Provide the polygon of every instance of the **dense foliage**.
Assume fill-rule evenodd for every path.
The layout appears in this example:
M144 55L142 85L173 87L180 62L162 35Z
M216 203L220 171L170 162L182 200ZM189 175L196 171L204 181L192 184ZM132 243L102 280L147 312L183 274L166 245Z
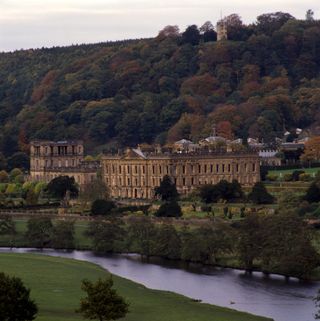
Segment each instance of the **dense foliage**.
M74 177L64 176L58 176L50 181L47 186L46 189L47 193L51 196L60 199L64 198L68 192L70 193L69 197L77 197L79 193L79 190L77 185L76 185Z
M237 180L233 180L230 184L227 180L222 180L215 185L209 184L204 185L199 188L199 195L202 201L206 203L212 203L221 200L230 202L238 200L238 201L244 198L244 194L242 190L241 186Z
M243 137L251 136L261 138L266 142L283 133L284 127L289 130L296 127L305 128L319 123L320 22L314 19L298 20L285 13L259 15L255 24L245 25L237 15L228 16L228 41L215 42L216 35L209 22L200 28L192 24L182 35L174 26L164 28L156 38L133 41L46 49L18 51L0 54L0 124L1 128L0 149L6 157L0 157L0 166L5 166L9 157L16 155L14 159L10 159L10 167L24 162L30 139L53 139L76 138L84 139L89 151L115 150L120 146L132 146L138 143L171 142L182 137L196 139L209 134L213 123L228 129L228 135Z
M67 249L74 248L74 221L57 221L53 226L52 219L45 217L33 217L28 220L27 225L27 230L25 236L28 241L30 246L39 248L50 247L61 249Z
M37 305L35 303L30 297L30 289L26 288L23 283L21 279L17 277L12 277L0 272L0 310L1 320L8 321L31 321L35 319L38 311Z
M91 320L96 319L102 321L108 321L120 319L124 317L129 311L129 305L117 292L113 287L113 281L111 277L107 279L103 280L99 278L95 283L88 280L83 280L82 284L81 289L86 292L87 296L81 299L80 304L80 308L76 311L82 314L84 318Z
M271 204L274 202L275 198L268 192L266 188L262 182L257 182L253 187L251 192L249 193L248 198L251 201L256 204Z
M312 243L312 231L302 219L292 211L283 211L279 213L264 215L251 214L234 226L227 223L207 221L201 226L190 226L184 224L183 228L178 228L169 221L165 221L161 224L146 217L136 217L127 221L127 226L118 221L95 221L90 223L87 233L92 239L94 252L102 254L113 252L128 252L139 253L145 256L158 256L169 259L181 260L206 264L220 264L225 265L225 259L229 257L240 263L239 265L249 270L256 269L304 278L308 278L319 264L319 257Z
M92 203L91 208L91 214L94 215L110 215L113 208L114 209L116 206L116 204L112 201L104 199L97 199Z

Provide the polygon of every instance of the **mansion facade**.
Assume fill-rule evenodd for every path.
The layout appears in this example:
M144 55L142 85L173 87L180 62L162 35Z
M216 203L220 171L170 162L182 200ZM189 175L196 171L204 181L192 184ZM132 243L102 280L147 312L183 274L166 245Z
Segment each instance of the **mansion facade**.
M109 190L111 197L129 199L152 199L154 195L154 189L160 185L161 181L165 175L170 176L180 194L185 195L205 184L215 184L222 180L232 181L237 180L241 185L251 186L260 180L260 162L258 153L243 152L235 153L229 152L217 153L205 151L185 152L162 152L161 149L152 151L144 152L140 149L127 149L126 152L113 155L104 155L100 162L84 161L84 150L82 141L32 141L30 149L30 180L48 182L59 176L66 176L73 177L80 188L96 179L100 170L102 177Z
M78 140L70 141L60 141L56 142L35 140L30 142L30 180L49 182L54 178L61 176L66 176L73 177L79 186L87 184L96 179L100 164L99 162L86 162L84 159L84 149L83 142Z
M107 155L103 156L101 161L103 178L110 191L111 196L115 198L144 199L152 199L154 196L154 189L159 186L162 179L165 175L169 175L174 182L179 193L183 195L187 194L204 184L215 184L222 180L226 180L230 182L235 179L242 185L251 186L260 180L260 162L258 154L238 153L239 154L225 153L221 154L207 153L189 153L181 154L177 153L165 154L157 153L145 154L139 149L128 149L123 155Z

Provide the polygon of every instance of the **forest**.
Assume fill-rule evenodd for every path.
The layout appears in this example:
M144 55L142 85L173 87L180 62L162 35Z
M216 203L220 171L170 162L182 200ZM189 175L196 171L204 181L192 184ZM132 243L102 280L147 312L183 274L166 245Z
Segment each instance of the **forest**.
M246 25L236 13L224 18L228 33L228 40L217 41L216 31L212 23L206 22L201 26L191 25L181 32L177 26L165 26L155 38L49 48L22 50L0 53L0 151L0 167L19 167L19 163L27 164L26 159L31 139L59 140L64 139L83 139L88 152L92 154L113 151L123 147L154 143L169 144L182 138L197 140L210 134L214 123L219 133L230 139L237 137L245 138L252 137L271 142L277 137L282 137L284 131L299 128L316 131L320 123L320 20L315 19L310 9L304 20L298 20L288 13L278 12L259 15L254 23Z

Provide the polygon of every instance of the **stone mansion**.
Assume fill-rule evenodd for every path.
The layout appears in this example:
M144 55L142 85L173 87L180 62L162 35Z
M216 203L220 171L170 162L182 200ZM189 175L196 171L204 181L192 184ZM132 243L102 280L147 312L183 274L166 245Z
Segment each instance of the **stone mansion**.
M154 195L154 188L160 185L163 176L169 175L175 183L179 194L187 194L201 185L208 184L215 184L222 180L226 180L230 182L235 179L242 185L251 186L260 180L260 163L258 154L245 152L234 153L230 152L217 153L205 151L200 151L184 153L155 151L144 152L140 149L128 149L124 152L113 155L104 155L100 162L84 162L84 150L82 141L62 141L58 142L44 141L31 141L31 158L30 179L48 181L58 176L65 175L74 177L80 187L93 181L97 176L97 172L101 171L102 178L108 187L112 197L117 198L142 199L152 199Z

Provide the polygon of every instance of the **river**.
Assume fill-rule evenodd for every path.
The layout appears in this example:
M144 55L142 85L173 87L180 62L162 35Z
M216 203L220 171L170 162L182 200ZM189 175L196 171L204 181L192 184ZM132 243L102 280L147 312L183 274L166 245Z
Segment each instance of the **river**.
M151 263L142 261L139 255L114 255L99 257L88 251L75 251L69 252L65 251L22 249L13 249L1 248L0 252L29 253L34 253L71 258L96 263L114 274L142 284L149 288L175 292L205 302L272 318L276 321L313 321L315 309L313 298L320 287L320 282L303 282L293 278L287 279L281 276L275 275L266 276L258 271L248 275L244 271L233 269L207 267L199 265L186 266L181 263L159 260Z

